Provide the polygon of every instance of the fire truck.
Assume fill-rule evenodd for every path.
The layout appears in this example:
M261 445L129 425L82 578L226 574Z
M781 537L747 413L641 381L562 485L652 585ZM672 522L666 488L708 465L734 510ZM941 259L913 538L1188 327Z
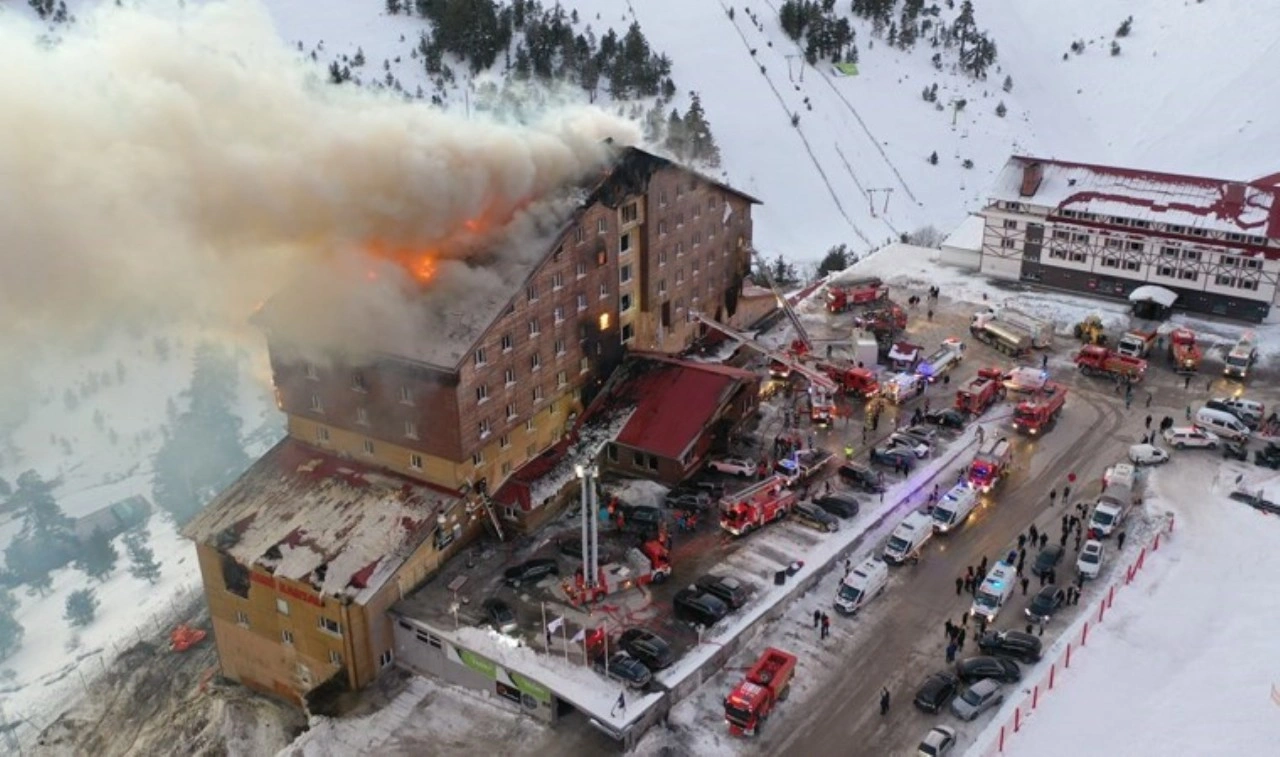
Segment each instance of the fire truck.
M1048 430L1056 423L1064 405L1067 392L1066 388L1059 384L1050 382L1038 394L1018 404L1015 410L1012 423L1014 430L1031 435L1036 435Z
M725 699L725 719L731 734L736 735L754 736L779 702L787 698L791 681L797 662L796 655L771 647L766 649L739 684Z
M899 373L892 376L881 385L881 395L895 404L901 404L921 394L924 387L924 381L914 373Z
M1194 373L1198 371L1202 355L1200 348L1196 343L1196 337L1193 331L1183 328L1176 328L1170 334L1170 355L1177 373L1183 374Z
M987 441L978 451L968 469L968 481L972 487L984 493L989 492L1006 474L1012 461L1012 446L1008 438L1001 437Z
M888 297L889 290L878 277L868 277L860 279L846 280L829 284L826 291L826 300L827 310L831 313L843 313L857 306L878 302Z
M1140 358L1122 355L1097 345L1084 345L1076 356L1075 362L1081 372L1088 376L1109 377L1117 380L1126 379L1133 381L1141 381L1145 374L1147 367L1146 361Z
M834 453L821 449L807 449L797 451L793 455L778 460L775 465L774 472L784 478L787 485L793 487L812 478L822 471L825 467L834 457Z
M846 394L864 397L871 397L876 395L879 390L879 384L874 372L866 368L848 367L835 364L819 364L819 368L825 372L839 387Z
M720 505L720 527L734 536L742 536L769 523L784 519L794 507L797 501L797 495L787 487L786 477L775 475L751 486L722 498Z
M1116 350L1120 355L1139 358L1146 358L1151 352L1154 345L1158 338L1158 333L1156 329L1134 329L1125 333L1117 343Z
M907 327L907 314L900 306L891 302L883 306L864 312L854 317L854 325L871 333L884 340L888 340Z
M628 549L618 561L600 566L596 587L587 587L582 567L577 570L573 583L564 588L572 603L579 606L597 601L605 596L648 585L664 583L672 572L668 550L659 539L645 541L640 547Z
M1004 374L1000 368L983 368L978 371L978 375L957 392L955 406L957 410L979 416L997 402L1003 400L1006 395L1006 389L1003 382Z
M946 373L959 365L964 356L965 346L963 342L954 338L948 338L942 342L939 348L919 362L916 368L918 374L931 383L938 380Z
M1003 308L997 313L994 309L988 308L973 315L973 323L993 321L1009 325L1026 332L1032 340L1032 347L1039 349L1048 348L1052 346L1055 327L1053 322L1037 318L1023 312L1010 308Z
M888 353L887 357L891 370L903 372L914 372L920 361L923 349L919 346L905 341L899 341L892 344Z

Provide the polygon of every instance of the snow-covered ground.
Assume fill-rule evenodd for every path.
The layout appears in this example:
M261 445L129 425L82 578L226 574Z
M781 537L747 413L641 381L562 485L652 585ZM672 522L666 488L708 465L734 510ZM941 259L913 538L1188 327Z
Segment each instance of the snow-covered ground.
M1175 531L1146 561L1134 584L1118 592L1102 623L1093 624L1086 647L1076 651L1071 664L1018 732L1006 741L1006 754L1051 757L1092 753L1121 755L1270 753L1280 741L1280 651L1273 631L1280 623L1280 595L1274 589L1274 576L1280 569L1280 520L1227 498L1240 474L1248 491L1264 490L1272 501L1280 494L1280 474L1241 464L1221 464L1215 456L1187 457L1154 474L1151 480L1161 507L1176 513ZM994 732L988 731L971 752L974 756L989 754ZM997 715L991 726L996 732L1009 718Z

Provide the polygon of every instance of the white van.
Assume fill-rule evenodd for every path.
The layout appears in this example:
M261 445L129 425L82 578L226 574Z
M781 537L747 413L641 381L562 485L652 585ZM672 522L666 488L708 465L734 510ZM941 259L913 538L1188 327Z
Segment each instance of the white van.
M933 522L929 516L921 512L912 512L893 530L883 551L884 560L891 564L900 565L908 561L918 561L921 549L933 535Z
M1194 425L1201 428L1212 432L1220 437L1235 441L1248 440L1250 433L1248 427L1239 419L1233 415L1224 411L1201 408L1195 415Z
M943 495L932 511L933 526L939 532L945 533L963 524L974 509L978 501L978 492L966 482L962 482Z
M1005 602L1012 593L1017 580L1017 575L1015 566L1001 560L993 566L977 591L971 609L973 617L984 616L989 624L993 622Z
M1126 463L1116 463L1108 468L1104 474L1104 479L1108 487L1115 486L1122 486L1131 490L1135 488L1136 480L1136 470L1133 464Z
M836 610L847 615L856 614L864 605L883 591L888 581L888 571L885 563L874 558L868 558L844 578L837 592L835 603Z

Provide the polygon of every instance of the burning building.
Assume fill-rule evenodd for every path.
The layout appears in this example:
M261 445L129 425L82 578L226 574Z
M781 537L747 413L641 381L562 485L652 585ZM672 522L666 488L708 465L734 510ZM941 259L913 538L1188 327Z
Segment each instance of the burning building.
M411 288L398 287L353 310L349 293L303 279L264 305L256 320L266 334L278 402L286 418L289 437L211 504L185 532L196 541L224 675L297 701L328 679L353 688L365 685L391 660L390 622L383 611L390 597L410 591L486 525L501 534L540 520L517 506L497 506L487 497L516 471L559 443L629 349L672 354L687 350L706 328L690 316L697 311L738 327L749 317L737 307L750 262L752 197L640 149L615 146L607 168L588 182L528 207L517 232L485 236L485 244L456 259L449 250L411 251L384 244L374 254L408 272ZM348 285L381 293L384 268L374 267ZM379 539L365 522L387 528Z

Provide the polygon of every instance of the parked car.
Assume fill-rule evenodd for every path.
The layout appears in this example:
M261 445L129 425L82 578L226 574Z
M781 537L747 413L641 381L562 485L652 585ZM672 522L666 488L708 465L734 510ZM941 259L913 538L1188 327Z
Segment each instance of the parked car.
M706 466L710 469L722 473L744 477L754 477L758 471L758 465L756 461L738 457L723 457L710 460Z
M1219 437L1211 432L1188 426L1189 427L1174 427L1164 430L1163 437L1166 443L1175 448L1180 450L1190 447L1216 449L1221 442Z
M872 449L870 453L870 462L874 465L897 466L905 465L909 471L914 466L916 457L914 451L906 447L886 446L879 446Z
M960 661L956 666L956 674L959 679L966 684L975 682L982 679L992 679L1008 683L1020 681L1021 675L1021 670L1015 661L1005 658L988 656L976 656Z
M1262 450L1255 450L1254 455L1254 461L1255 465L1269 468L1275 470L1280 469L1280 447L1273 443L1269 442Z
M657 507L642 505L619 504L616 512L621 518L621 530L628 533L634 533L646 536L658 532L660 526L666 518L664 511Z
M518 626L516 613L507 602L499 598L494 597L485 600L482 606L489 624L498 632L508 634L517 630Z
M1099 540L1090 539L1084 543L1077 561L1077 569L1080 575L1089 579L1097 578L1100 572L1104 551L1103 544Z
M701 576L696 582L696 586L706 592L720 599L731 609L737 609L743 606L749 598L750 591L748 586L737 578L712 574Z
M675 656L668 642L660 636L642 628L631 628L624 631L619 638L619 647L624 651L644 664L651 670L659 670L667 668L674 662Z
M1247 441L1225 441L1222 447L1224 459L1232 459L1247 462L1249 458Z
M951 712L964 721L973 721L982 713L989 709L997 706L1003 702L1004 698L1000 690L1002 684L991 679L985 679L975 683L956 697L951 702Z
M938 714L950 701L955 695L959 687L958 679L950 673L940 672L929 675L918 689L914 699L915 707L932 714Z
M711 626L725 617L729 612L729 606L714 595L694 587L689 587L676 593L673 599L674 616L678 619L691 624L707 627Z
M1042 623L1051 619L1054 614L1064 603L1066 598L1065 591L1055 585L1051 584L1040 589L1031 601L1024 611L1027 618L1033 622Z
M950 754L957 742L956 731L948 726L934 726L921 741L917 748L918 757L943 757Z
M925 413L924 420L928 423L942 428L955 429L962 429L968 424L968 414L950 407L942 409L936 409Z
M910 426L895 433L914 438L928 445L931 449L937 446L938 440L938 434L937 430L926 425L918 425Z
M1211 409L1219 410L1229 413L1237 418L1252 430L1256 430L1263 420L1265 413L1265 406L1257 401L1234 397L1218 397L1207 400L1204 406Z
M514 588L518 588L523 584L534 583L549 575L559 575L558 565L553 558L540 558L527 561L509 568L504 573L504 579L506 583Z
M582 541L580 535L576 535L562 537L557 540L557 546L560 553L575 560L582 561L584 558L582 547ZM609 552L603 550L599 550L599 563L604 564L614 561L613 555Z
M1165 450L1150 444L1137 444L1130 447L1128 453L1129 460L1136 465L1157 465L1165 463L1170 459L1169 453Z
M833 532L839 530L840 522L838 518L815 504L802 502L796 505L792 514L792 519L817 530L827 532Z
M664 500L664 504L667 508L697 511L702 511L711 505L713 498L709 493L691 488L679 488L669 491Z
M841 481L852 488L861 490L870 493L878 493L884 491L885 487L880 474L866 466L857 463L847 462L838 467L837 474Z
M852 497L846 495L832 494L814 498L813 503L829 513L844 518L851 518L856 516L860 510L859 502Z
M978 647L984 654L1015 658L1027 664L1031 664L1039 661L1042 655L1041 640L1036 636L1018 631L992 631L984 632L978 639Z
M892 448L898 448L910 450L917 460L926 458L930 455L931 449L930 445L916 437L897 432L891 435L886 442L886 446Z
M646 665L623 650L613 654L605 664L596 663L596 670L607 677L623 681L628 686L632 688L642 688L648 685L652 679L652 673Z
M1062 546L1054 544L1049 544L1039 551L1034 561L1032 568L1032 574L1038 577L1047 576L1049 572L1054 570L1063 557L1065 551Z

